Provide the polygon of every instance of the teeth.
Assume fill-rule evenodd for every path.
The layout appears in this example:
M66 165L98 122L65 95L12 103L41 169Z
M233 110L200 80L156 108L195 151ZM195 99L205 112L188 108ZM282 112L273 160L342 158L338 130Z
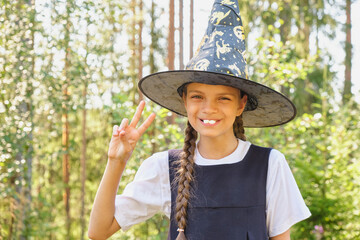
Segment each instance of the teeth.
M217 122L214 120L204 120L202 121L206 124L214 124Z

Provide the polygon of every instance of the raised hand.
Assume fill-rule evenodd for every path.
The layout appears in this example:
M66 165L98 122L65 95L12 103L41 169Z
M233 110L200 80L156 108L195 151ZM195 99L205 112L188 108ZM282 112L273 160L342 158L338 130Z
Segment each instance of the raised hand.
M109 145L108 156L109 161L122 161L125 163L130 157L134 149L136 144L140 138L151 124L155 118L155 114L153 112L137 129L136 127L140 119L145 105L145 101L141 101L132 120L129 125L129 120L126 118L122 120L120 126L115 125L113 128L113 134Z

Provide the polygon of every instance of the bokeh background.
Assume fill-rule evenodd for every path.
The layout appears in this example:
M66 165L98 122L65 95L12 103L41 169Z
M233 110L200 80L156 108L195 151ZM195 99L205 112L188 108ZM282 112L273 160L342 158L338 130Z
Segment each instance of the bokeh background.
M154 72L172 69L182 69L196 49L205 30L212 2L207 0L163 0L159 1L127 0L23 0L11 1L1 0L0 6L0 239L87 239L87 227L92 204L107 161L107 149L113 126L126 117L131 118L139 101L144 98L136 87L141 77ZM296 224L292 229L292 239L360 239L360 165L359 52L360 36L359 21L360 1L345 0L241 0L240 6L247 39L247 54L250 78L282 92L294 101L298 110L296 119L284 126L260 129L246 129L247 138L252 143L275 148L284 153L312 215L308 220ZM156 119L139 142L122 178L119 193L133 177L142 161L155 152L182 146L185 119L155 105L148 101L144 117L155 111ZM168 219L160 214L142 224L135 226L126 233L118 232L110 239L167 239Z

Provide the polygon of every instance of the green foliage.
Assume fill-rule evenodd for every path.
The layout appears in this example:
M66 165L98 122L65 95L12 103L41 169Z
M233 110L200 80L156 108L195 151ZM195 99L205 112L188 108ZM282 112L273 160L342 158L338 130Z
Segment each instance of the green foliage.
M298 110L298 114L309 113L314 113L316 110L316 106L320 104L321 100L317 93L324 90L328 96L333 96L334 92L328 86L328 79L332 79L334 74L329 71L330 66L326 65L320 61L320 57L315 55L302 58L296 51L294 45L290 42L285 43L277 41L273 38L265 39L261 37L257 39L257 52L249 60L251 64L250 69L251 75L253 80L271 87L283 93L293 101Z
M1 214L0 223L0 238L3 236L12 236L15 238L23 237L30 229L27 224L29 220L31 196L31 186L28 181L31 180L31 171L33 155L33 150L32 146L33 142L33 127L32 120L33 114L32 95L35 83L34 76L34 66L33 47L34 35L37 25L34 19L35 15L34 7L26 1L19 1L16 5L8 2L4 2L1 8L1 22L0 33L1 37L0 52L0 139L0 210Z
M144 42L144 70L150 72L158 71L164 66L164 26L158 19L164 10L157 4L144 6L143 13L134 17L129 10L129 1L48 1L32 1L2 1L0 35L0 233L0 239L81 239L81 212L80 208L81 190L80 157L82 153L82 112L87 109L86 148L85 220L87 224L94 198L107 161L107 149L113 125L120 123L123 118L133 116L139 97L136 85L136 56L129 51L131 34L139 34L132 28L133 20L152 19L144 22L144 40L147 36L152 42ZM360 235L360 156L358 140L360 136L359 111L355 102L342 106L336 103L336 89L331 88L336 79L325 51L316 45L316 55L303 54L309 46L305 42L307 34L324 32L331 37L331 29L325 26L335 26L335 19L324 10L329 6L329 1L317 0L311 10L304 1L261 1L247 0L240 2L246 30L256 29L263 36L256 40L256 52L249 57L251 79L265 84L283 92L293 100L298 109L298 117L287 125L268 129L248 129L247 134L250 141L256 144L277 148L286 155L304 198L312 213L311 218L294 226L292 232L293 239L357 239ZM141 163L153 153L182 146L185 118L176 118L176 124L169 124L171 117L169 112L148 101L144 114L144 118L154 111L157 115L155 121L138 143L120 184L119 194L132 179ZM71 236L67 236L65 226L66 218L63 200L64 185L62 177L62 115L66 103L70 129L70 184ZM156 215L144 223L135 226L125 233L119 231L111 239L167 239L168 219L162 215ZM68 100L62 93L65 82L70 82ZM64 64L66 51L70 64L65 72Z
M359 184L358 180L359 168L358 158L360 153L358 149L357 142L360 133L358 129L359 115L359 111L346 107L335 112L332 108L323 109L334 114L327 114L327 111L313 115L305 115L292 124L288 126L286 130L295 133L291 138L292 144L288 145L287 153L292 154L289 159L297 170L295 174L299 179L303 179L300 184L304 196L312 212L312 216L309 221L310 224L304 222L299 224L300 233L308 233L312 230L310 226L321 225L324 229L323 239L351 239L359 236L360 225L359 224Z
M310 209L312 216L308 220L298 223L292 230L292 238L297 239L355 239L360 236L360 221L359 200L360 184L359 180L360 164L359 160L360 152L357 140L360 136L359 125L359 110L350 105L345 106L337 111L333 106L326 104L328 99L324 99L323 111L313 114L304 114L293 121L284 126L271 129L254 130L250 132L250 141L263 145L267 145L281 150L286 156L306 203ZM315 226L321 226L324 232L315 231Z

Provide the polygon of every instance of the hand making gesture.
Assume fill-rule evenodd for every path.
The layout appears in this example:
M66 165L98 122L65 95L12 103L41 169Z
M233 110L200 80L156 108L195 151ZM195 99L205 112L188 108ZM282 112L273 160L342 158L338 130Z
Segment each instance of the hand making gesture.
M124 118L119 126L115 125L113 128L113 132L111 140L109 146L108 155L109 161L122 161L125 163L130 157L134 149L137 142L151 124L155 118L155 114L153 113L142 123L140 127L136 128L137 125L140 119L145 105L145 101L141 101L132 120L129 125L129 120L126 118Z

